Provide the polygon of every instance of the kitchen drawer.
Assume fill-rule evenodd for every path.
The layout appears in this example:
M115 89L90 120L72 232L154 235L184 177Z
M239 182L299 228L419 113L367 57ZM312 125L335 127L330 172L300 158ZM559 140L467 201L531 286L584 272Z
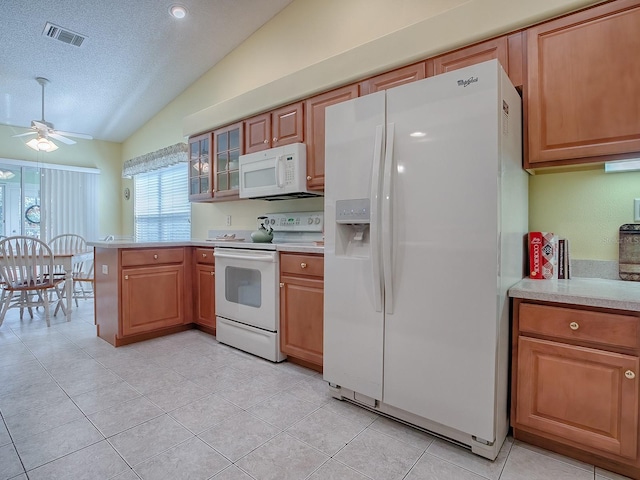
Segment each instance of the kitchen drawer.
M280 253L280 268L281 274L290 274L299 275L318 276L322 277L324 274L324 256L315 256L299 254Z
M614 314L567 308L521 303L519 310L519 333L530 333L550 336L558 338L596 343L610 346L637 349L638 345L638 325L639 319L633 316Z
M179 247L177 248L138 249L123 250L121 253L121 263L122 267L139 266L147 266L157 264L161 264L182 263L184 260L184 248Z
M195 259L197 263L202 264L214 265L215 263L213 252L213 248L195 248Z

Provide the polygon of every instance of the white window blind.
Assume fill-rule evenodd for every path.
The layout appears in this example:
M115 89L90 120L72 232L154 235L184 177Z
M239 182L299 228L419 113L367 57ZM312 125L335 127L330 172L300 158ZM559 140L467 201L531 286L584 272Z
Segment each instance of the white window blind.
M188 164L182 162L171 166L134 175L134 207L135 237L136 241L161 241L188 240L190 236L190 206L187 187L188 183Z
M85 172L43 168L40 175L41 201L41 210L40 237L50 239L57 235L69 233L79 234L89 241L97 238L98 225L97 220L97 194L99 175Z

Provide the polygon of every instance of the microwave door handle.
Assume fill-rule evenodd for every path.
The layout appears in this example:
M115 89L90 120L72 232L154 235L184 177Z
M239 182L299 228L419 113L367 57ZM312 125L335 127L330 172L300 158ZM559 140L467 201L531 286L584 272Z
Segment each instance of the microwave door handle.
M282 164L284 160L284 157L285 156L281 155L277 157L276 161L275 170L276 182L276 186L279 188L284 188L284 179L280 178L282 177Z

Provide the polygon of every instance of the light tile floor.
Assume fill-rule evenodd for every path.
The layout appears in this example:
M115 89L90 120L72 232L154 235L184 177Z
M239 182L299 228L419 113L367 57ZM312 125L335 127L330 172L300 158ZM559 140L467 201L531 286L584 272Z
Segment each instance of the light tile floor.
M508 438L496 462L477 457L466 450L329 396L321 375L289 363L273 364L222 345L214 337L195 330L116 349L96 336L92 302L84 300L69 323L60 314L48 329L40 313L33 319L19 320L17 311L10 311L0 331L0 479L131 480L137 479L294 480L487 480L600 480L625 478Z

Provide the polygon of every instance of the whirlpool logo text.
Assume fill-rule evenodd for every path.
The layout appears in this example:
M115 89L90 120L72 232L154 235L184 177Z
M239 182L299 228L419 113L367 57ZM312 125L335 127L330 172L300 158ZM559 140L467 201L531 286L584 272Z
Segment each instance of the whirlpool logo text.
M466 88L469 85L473 83L478 82L478 77L470 77L469 79L463 80L458 80L457 82L458 86L462 86Z

